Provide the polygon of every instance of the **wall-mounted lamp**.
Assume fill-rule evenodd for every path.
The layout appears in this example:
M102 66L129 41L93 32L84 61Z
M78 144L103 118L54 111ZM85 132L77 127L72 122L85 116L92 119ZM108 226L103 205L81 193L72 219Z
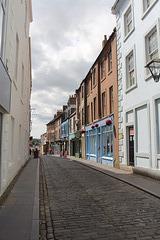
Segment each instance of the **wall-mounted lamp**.
M147 67L150 71L155 82L159 82L160 78L160 60L159 58L155 58L151 60L145 67L146 69Z

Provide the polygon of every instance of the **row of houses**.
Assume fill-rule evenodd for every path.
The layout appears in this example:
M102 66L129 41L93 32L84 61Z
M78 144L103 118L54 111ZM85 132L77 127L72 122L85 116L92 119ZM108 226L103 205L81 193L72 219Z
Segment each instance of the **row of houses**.
M31 47L29 33L29 27L32 20L32 5L31 0L23 0L19 1L13 0L0 0L0 196L2 195L17 173L29 158L29 147L30 125L30 98L32 81L31 68Z
M160 178L160 85L159 81L160 75L160 65L159 61L160 53L160 0L143 0L139 1L133 0L116 0L111 10L116 18L116 27L108 38L105 35L102 44L102 49L97 58L89 70L85 78L81 83L74 96L70 96L67 105L55 115L53 120L47 123L47 133L43 136L45 142L43 151L53 154L67 154L101 163L126 169L132 169L136 172L143 173ZM148 68L154 64L153 59L156 60L157 68L156 77L153 77ZM71 98L74 103L70 104Z

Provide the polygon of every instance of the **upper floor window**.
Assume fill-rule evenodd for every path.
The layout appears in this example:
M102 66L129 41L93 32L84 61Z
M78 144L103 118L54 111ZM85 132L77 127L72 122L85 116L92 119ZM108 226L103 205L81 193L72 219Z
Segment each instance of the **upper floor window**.
M124 25L125 37L127 37L133 30L133 15L132 6L131 4L124 15Z
M101 64L101 79L105 78L105 60L103 60Z
M83 98L83 84L81 88L82 94L82 100Z
M87 125L89 122L89 104L87 107Z
M96 69L94 69L93 72L93 86L96 85Z
M156 58L160 57L159 56L159 49L158 45L159 47L158 37L158 33L157 29L158 27L156 24L152 29L145 37L145 45L146 59L146 63L147 63L153 59ZM146 71L146 72L148 76L149 72L147 68Z
M106 99L105 92L103 92L102 95L102 116L103 118L106 114Z
M157 34L157 30L156 25L152 30L146 37L146 44L147 50L146 48L147 58L147 62L154 58L158 57L158 49Z
M86 92L88 96L89 93L89 81L87 81L86 86Z
M94 120L95 120L97 116L96 112L97 113L96 98L95 96L94 101Z
M3 57L4 51L4 41L5 43L4 38L5 27L6 13L6 6L7 0L1 0L0 3L0 56Z
M143 12L144 14L149 11L156 1L157 3L157 0L143 0Z
M126 87L127 89L134 85L135 85L135 73L134 58L134 52L132 48L132 51L127 55L126 60Z
M111 71L112 69L112 51L110 50L108 54L108 71Z
M114 109L113 95L113 87L112 85L109 89L109 93L110 103L110 114L112 114Z

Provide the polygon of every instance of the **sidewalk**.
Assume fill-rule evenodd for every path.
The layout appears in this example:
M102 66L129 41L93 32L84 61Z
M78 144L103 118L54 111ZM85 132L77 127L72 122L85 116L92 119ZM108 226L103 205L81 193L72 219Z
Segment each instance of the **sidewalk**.
M27 165L23 170L18 179L18 180L11 191L4 205L0 207L0 240L7 240L11 239L18 240L39 240L39 159L35 159L31 158Z

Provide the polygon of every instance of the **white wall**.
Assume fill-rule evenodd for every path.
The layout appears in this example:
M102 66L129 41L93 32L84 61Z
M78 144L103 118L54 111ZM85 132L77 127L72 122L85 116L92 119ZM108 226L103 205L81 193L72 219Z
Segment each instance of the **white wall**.
M8 62L8 70L10 77L12 81L11 100L11 107L10 114L3 114L3 122L2 145L1 174L1 186L0 193L2 194L10 182L19 170L29 158L29 150L30 120L30 102L31 80L31 73L30 71L31 67L30 50L29 27L29 22L32 22L31 4L30 0L25 1L23 0L13 0L8 2L6 27L5 46L4 63ZM16 55L18 51L17 79L15 73ZM17 35L19 42L19 48L16 52L16 43Z
M160 87L160 82L155 83L152 77L146 78L146 69L143 67L146 65L145 50L145 35L153 28L154 24L158 24L158 41L160 41L160 32L159 34L160 26L160 1L155 1L154 5L146 15L143 15L143 1L131 0L125 0L117 11L116 15L117 17L117 44L118 56L119 96L119 125L120 133L124 133L124 138L120 140L120 155L122 164L128 164L128 143L126 126L133 125L135 130L135 166L138 167L151 168L156 169L157 167L160 169L157 153L157 145L156 126L155 99L159 99ZM126 89L126 57L133 48L135 56L135 72L136 82L135 87L128 91ZM132 4L134 13L133 16L134 30L126 40L124 36L124 15L130 4ZM158 120L160 115L160 113L158 109ZM158 42L159 48L160 49L160 42ZM160 51L158 56L160 57Z

